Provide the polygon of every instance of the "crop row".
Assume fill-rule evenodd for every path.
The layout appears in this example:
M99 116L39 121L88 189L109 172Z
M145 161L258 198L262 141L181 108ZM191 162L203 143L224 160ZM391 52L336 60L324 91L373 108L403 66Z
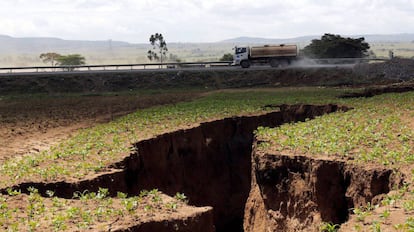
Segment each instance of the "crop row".
M274 151L306 155L324 155L328 156L333 155L349 160L354 160L360 162L373 162L388 165L393 165L410 164L414 162L414 137L412 120L414 117L414 93L406 93L404 94L388 94L375 97L374 98L343 101L344 104L352 105L354 109L347 112L340 112L319 117L314 120L310 120L293 124L289 124L283 125L277 128L258 128L256 135L259 140L264 141L261 145L261 149L267 151L269 146Z
M45 198L40 196L37 189L29 188L29 195L22 194L18 191L10 190L7 195L0 195L0 229L7 231L40 231L89 230L110 231L113 225L122 226L122 222L131 221L138 221L151 218L155 212L162 212L166 214L170 214L175 212L187 202L185 194L177 193L174 198L167 197L156 189L149 191L141 191L140 196L129 197L124 193L118 192L117 197L113 198L108 197L109 193L107 189L101 189L97 192L75 192L72 199L64 199L56 197L52 191L47 192L49 196Z

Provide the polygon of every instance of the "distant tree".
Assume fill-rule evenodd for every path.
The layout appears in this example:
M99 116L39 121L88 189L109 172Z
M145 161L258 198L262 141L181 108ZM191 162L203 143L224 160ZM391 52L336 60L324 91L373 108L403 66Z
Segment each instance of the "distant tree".
M66 66L81 65L85 64L85 57L84 57L79 54L71 54L67 55L63 55L58 57L57 60L59 65L62 66Z
M234 57L233 59L233 54L229 53L224 54L222 57L221 57L219 61L233 61Z
M183 62L182 59L177 56L178 55L173 54L169 54L168 60L173 62L177 62L178 63Z
M325 34L320 39L316 39L312 40L311 44L305 47L302 51L304 55L313 58L359 58L363 57L368 56L368 49L370 48L369 44L364 41L364 37L359 38L355 39L342 37L339 35L329 34Z
M79 54L68 54L70 55L61 56L57 58L58 64L61 66L72 66L81 65L85 64L85 58ZM69 71L73 70L74 69L69 67L69 68L66 69Z
M153 48L149 50L148 49L147 55L148 59L152 61L153 60L158 60L162 63L165 58L166 58L166 54L168 51L167 45L165 40L161 33L157 33L155 34L150 36L149 41Z
M52 65L50 66L55 66L57 60L61 55L57 53L51 52L47 52L49 53L44 53L40 54L39 58L45 63L49 63Z

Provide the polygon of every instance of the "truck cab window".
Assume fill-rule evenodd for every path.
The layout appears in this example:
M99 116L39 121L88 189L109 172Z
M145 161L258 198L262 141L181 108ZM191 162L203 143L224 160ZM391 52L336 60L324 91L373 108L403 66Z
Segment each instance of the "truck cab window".
M236 50L236 54L245 53L246 52L246 48L237 48Z

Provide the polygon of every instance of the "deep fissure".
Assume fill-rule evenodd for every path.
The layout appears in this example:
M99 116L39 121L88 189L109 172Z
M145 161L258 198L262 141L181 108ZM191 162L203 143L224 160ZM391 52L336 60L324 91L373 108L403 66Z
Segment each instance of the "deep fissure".
M377 196L389 192L393 181L392 170L383 168L368 168L348 163L344 161L320 159L311 157L267 154L263 155L258 159L256 154L252 154L255 158L254 163L255 175L252 181L256 189L252 189L246 208L247 214L245 224L250 231L256 231L259 226L255 225L259 212L249 212L254 209L251 203L262 204L266 210L268 217L267 226L278 231L314 231L318 229L311 226L317 226L317 222L328 222L336 224L342 224L348 220L350 209L364 205L370 202ZM260 197L257 196L256 192L260 192Z
M351 174L353 168L342 162L318 160L301 157L267 156L269 162L265 164L252 160L253 131L259 126L275 127L284 123L301 121L328 113L348 110L348 108L335 105L280 105L278 111L256 116L233 117L202 124L195 128L178 131L161 135L155 138L139 142L134 145L136 152L113 166L118 171L76 183L26 183L15 187L24 190L30 186L36 187L44 195L46 190L54 190L57 197L71 198L74 191L96 191L100 188L107 188L114 196L118 191L137 196L141 190L156 188L171 196L178 192L186 194L189 199L189 204L197 206L213 206L216 231L243 231L243 223L249 223L245 216L245 207L251 191L252 178L257 182L262 195L267 195L264 203L271 213L276 212L282 216L274 220L284 228L284 220L294 217L306 224L308 215L314 210L319 211L323 220L341 224L348 219L349 209L357 204L369 201L378 194L387 193L391 172L386 170L380 173L359 171L359 175L368 175L372 177L372 186L358 186L362 188L375 188L372 193L359 196L358 193L349 194L348 189L358 177ZM315 189L305 189L300 193L294 193L292 182L312 183ZM304 204L308 203L306 198L310 198L315 204L305 208ZM255 171L252 177L252 164Z

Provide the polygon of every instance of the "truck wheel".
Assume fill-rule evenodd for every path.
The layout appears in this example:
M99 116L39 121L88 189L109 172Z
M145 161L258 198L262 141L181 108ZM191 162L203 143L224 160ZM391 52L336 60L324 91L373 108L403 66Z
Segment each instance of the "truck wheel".
M249 68L251 64L250 65L250 61L246 60L243 60L243 62L242 60L240 64L242 68Z
M281 60L280 63L281 68L282 67L286 67L289 66L290 62L289 60Z
M270 65L271 67L275 67L275 68L279 66L279 60L275 59L271 59L273 60L270 60Z

